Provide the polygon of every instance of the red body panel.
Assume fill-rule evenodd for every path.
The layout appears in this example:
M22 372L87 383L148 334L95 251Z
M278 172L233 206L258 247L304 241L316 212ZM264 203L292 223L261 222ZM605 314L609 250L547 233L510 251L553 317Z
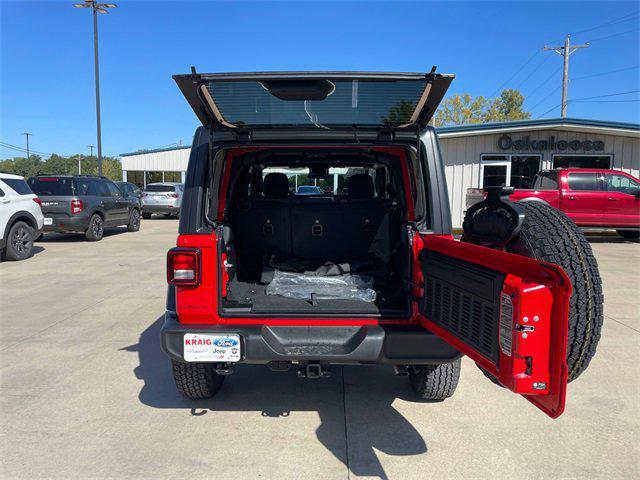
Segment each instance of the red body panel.
M591 169L560 169L558 175L558 189L552 190L519 189L509 196L509 200L516 201L524 199L537 198L562 211L579 226L588 227L640 227L640 200L637 196L603 189L596 191L583 191L571 190L569 186L568 177L571 173L595 173L603 176L613 173L627 177L636 182L640 181L627 173L615 170Z
M502 346L498 365L455 336L426 317L421 317L424 326L463 352L497 378L507 388L522 395L552 418L558 417L564 411L567 377L566 352L569 303L571 292L570 280L564 271L556 265L538 261L525 257L457 241L446 237L423 235L424 248L507 274L500 298L509 297L512 307L512 316L501 307L501 320L504 313L512 323L499 329L510 338L510 355L505 354ZM521 331L533 325L534 331Z
M523 189L519 189L509 196L510 200L515 202L524 199L536 198L544 201L555 208L560 209L560 202L561 194L560 190L545 190Z

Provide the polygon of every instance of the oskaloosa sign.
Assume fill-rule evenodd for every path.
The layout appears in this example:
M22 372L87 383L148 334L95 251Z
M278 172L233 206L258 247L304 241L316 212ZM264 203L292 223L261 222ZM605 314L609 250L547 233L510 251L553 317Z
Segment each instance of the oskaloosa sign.
M513 149L518 150L550 150L563 151L567 150L578 151L604 151L604 141L594 140L583 140L585 141L575 140L568 141L562 140L556 140L555 136L549 136L547 139L533 140L528 136L514 140L510 135L505 134L499 137L498 142L498 148L505 150Z

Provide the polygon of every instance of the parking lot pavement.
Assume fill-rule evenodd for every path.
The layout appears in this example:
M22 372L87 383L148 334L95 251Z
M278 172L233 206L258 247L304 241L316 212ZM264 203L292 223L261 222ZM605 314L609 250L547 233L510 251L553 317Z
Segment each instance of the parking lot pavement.
M493 385L466 358L456 396L442 403L426 403L413 400L406 378L394 377L388 367L336 367L330 380L301 380L292 371L282 374L251 366L239 367L214 400L191 402L176 393L167 360L159 349L159 329L165 301L165 251L175 244L176 220L145 220L138 234L114 229L99 243L86 243L81 236L51 235L38 245L37 255L27 261L0 264L0 433L0 478L251 478L304 479L387 478L415 479L434 478L638 478L640 474L640 328L638 299L640 244L609 238L592 240L604 279L606 319L598 352L588 371L569 387L566 413L558 420L550 420L524 400Z

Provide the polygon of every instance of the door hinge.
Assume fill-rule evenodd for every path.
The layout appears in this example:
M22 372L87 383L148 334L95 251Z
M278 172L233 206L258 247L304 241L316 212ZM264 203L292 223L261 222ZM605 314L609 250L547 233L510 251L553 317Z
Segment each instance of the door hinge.
M235 138L236 142L251 142L252 140L252 132L249 130L243 130L235 132Z
M395 140L395 132L393 131L379 131L377 135L376 142L377 143L386 143L391 142Z

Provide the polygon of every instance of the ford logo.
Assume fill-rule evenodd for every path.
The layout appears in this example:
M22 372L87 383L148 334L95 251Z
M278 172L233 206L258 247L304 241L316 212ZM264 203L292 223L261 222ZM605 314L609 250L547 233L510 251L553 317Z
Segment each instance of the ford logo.
M223 337L225 338L220 338L213 341L214 345L220 347L233 347L238 345L238 340L234 338L228 337Z

